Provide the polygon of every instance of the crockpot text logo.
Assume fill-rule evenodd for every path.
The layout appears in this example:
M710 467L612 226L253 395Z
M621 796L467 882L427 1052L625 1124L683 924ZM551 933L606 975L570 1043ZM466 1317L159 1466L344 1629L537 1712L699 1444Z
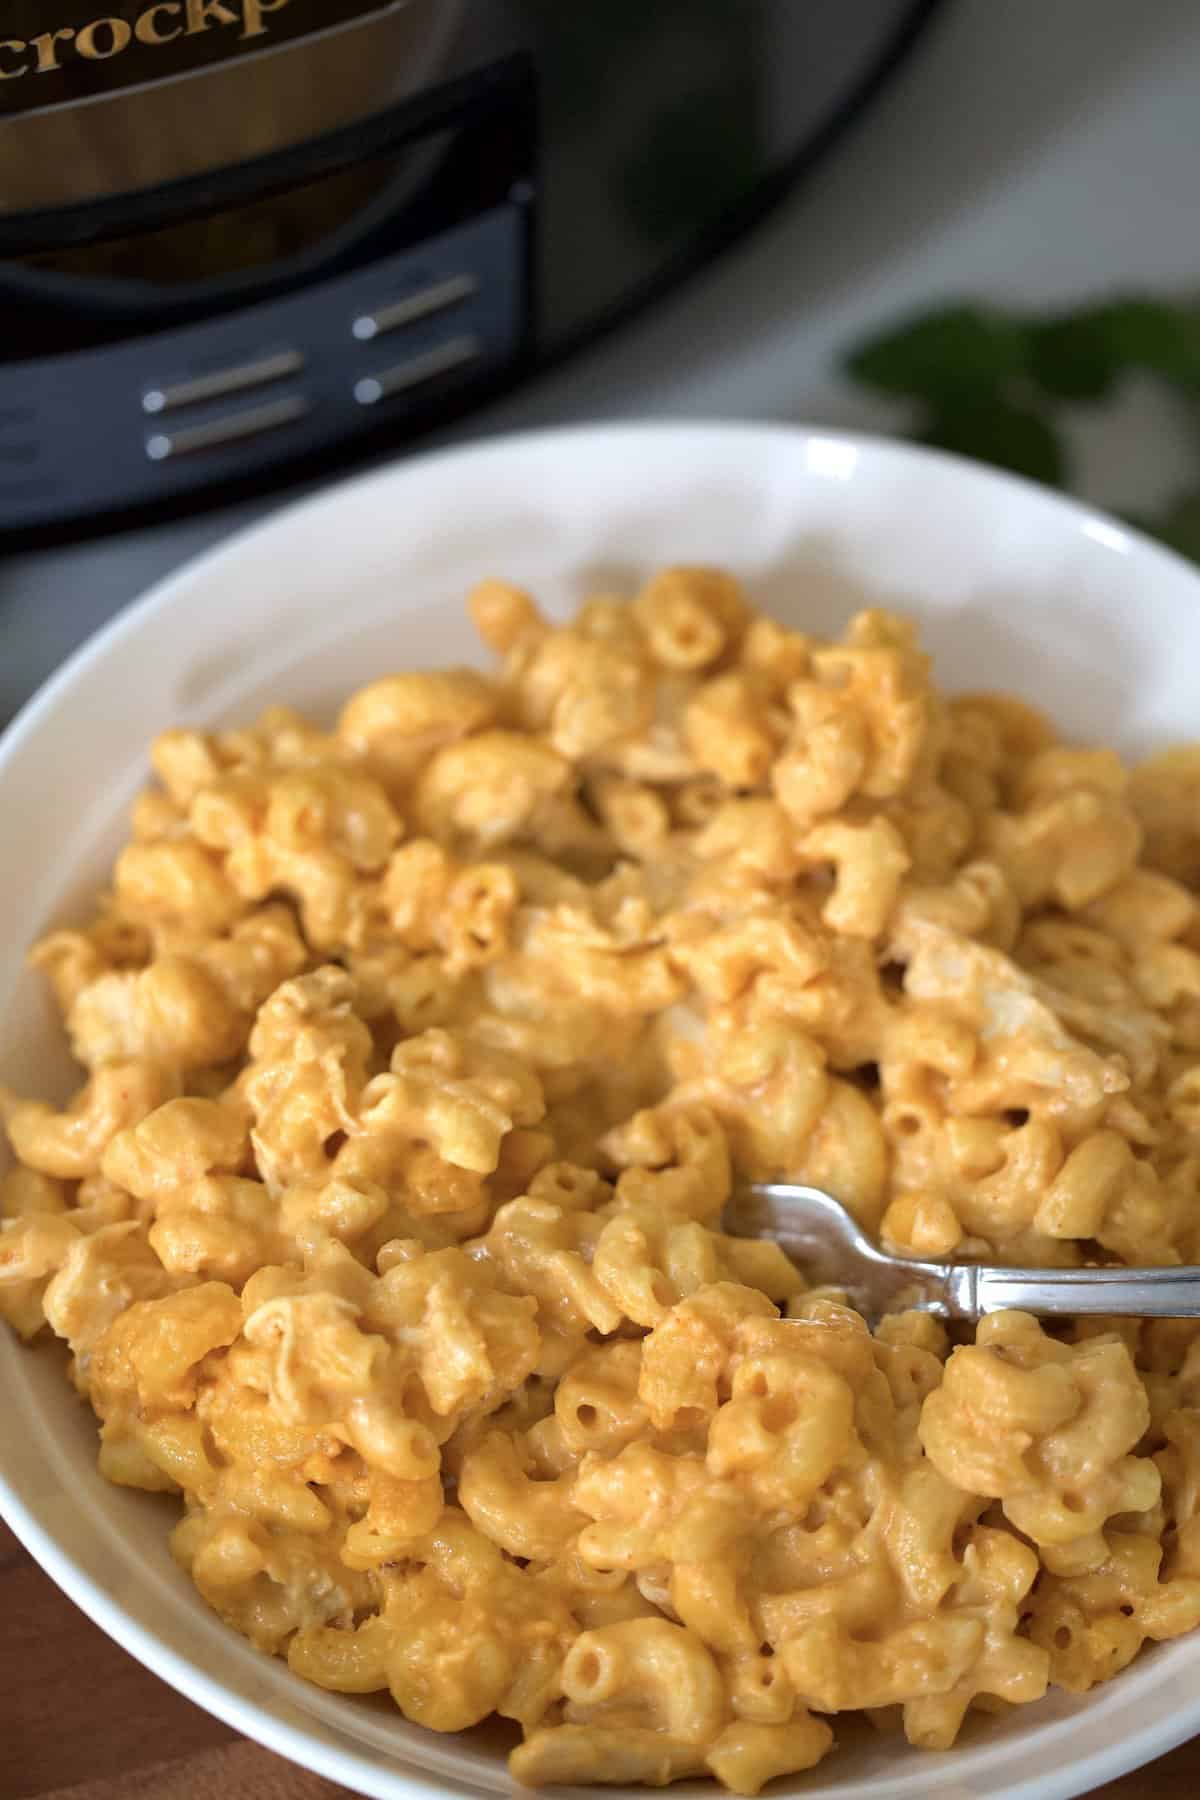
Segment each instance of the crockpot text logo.
M62 68L66 60L77 57L92 62L106 62L138 44L150 47L165 46L181 38L193 38L212 29L238 27L238 40L264 37L270 29L269 16L286 6L290 0L156 0L132 20L113 16L100 16L78 28L67 26L42 32L25 39L0 39L0 81L54 73Z

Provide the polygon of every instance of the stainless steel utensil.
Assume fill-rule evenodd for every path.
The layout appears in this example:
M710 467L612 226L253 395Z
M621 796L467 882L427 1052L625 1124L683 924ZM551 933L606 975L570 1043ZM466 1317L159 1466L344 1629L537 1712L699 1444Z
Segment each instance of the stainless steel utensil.
M789 1253L814 1285L828 1285L844 1290L854 1306L872 1321L885 1312L910 1307L948 1319L974 1321L999 1310L1023 1310L1039 1316L1112 1315L1142 1317L1200 1317L1200 1267L1093 1267L1078 1269L1031 1269L917 1261L887 1254L873 1243L840 1202L822 1189L789 1183L748 1184L736 1191L725 1209L723 1227L730 1235L775 1240Z

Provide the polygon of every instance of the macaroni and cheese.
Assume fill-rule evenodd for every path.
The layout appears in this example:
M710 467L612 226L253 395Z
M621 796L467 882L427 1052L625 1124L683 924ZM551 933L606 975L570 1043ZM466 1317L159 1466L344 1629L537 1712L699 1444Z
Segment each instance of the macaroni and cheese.
M659 573L630 601L599 595L559 628L517 588L487 581L469 604L499 671L388 674L350 697L331 730L278 706L241 731L169 730L152 747L155 775L93 917L34 946L86 1078L65 1106L0 1092L13 1165L1 1182L0 1310L22 1336L66 1339L75 1383L100 1420L99 1468L111 1481L179 1497L174 1553L219 1616L306 1679L345 1694L389 1693L410 1721L454 1733L497 1713L523 1729L510 1766L519 1782L663 1782L707 1773L741 1794L820 1761L847 1709L933 1749L953 1743L965 1719L1110 1678L1144 1645L1200 1626L1200 1323L1081 1322L1051 1329L1011 1312L954 1345L932 1317L902 1312L871 1330L837 1293L811 1290L777 1246L725 1236L721 1211L738 1177L788 1176L827 1187L900 1253L1059 1266L1200 1260L1200 751L1172 751L1128 772L1111 750L1073 747L1015 697L939 694L910 624L866 610L830 643L756 616L731 575L682 566Z

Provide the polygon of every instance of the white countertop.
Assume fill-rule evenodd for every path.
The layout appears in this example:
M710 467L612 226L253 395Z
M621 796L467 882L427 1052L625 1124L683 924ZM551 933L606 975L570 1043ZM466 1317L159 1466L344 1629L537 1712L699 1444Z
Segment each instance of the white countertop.
M1089 295L1130 288L1176 291L1200 287L1200 8L1193 0L948 0L945 13L880 100L826 164L745 243L644 318L557 373L464 424L454 437L585 419L648 417L751 417L890 429L903 420L838 379L838 354L863 333L940 298L968 296L1029 305L1070 305ZM85 636L158 577L265 509L260 504L62 550L10 558L0 566L0 723ZM1185 453L1183 424L1151 393L1134 390L1112 414L1079 432L1082 487L1099 502L1138 505L1158 497Z

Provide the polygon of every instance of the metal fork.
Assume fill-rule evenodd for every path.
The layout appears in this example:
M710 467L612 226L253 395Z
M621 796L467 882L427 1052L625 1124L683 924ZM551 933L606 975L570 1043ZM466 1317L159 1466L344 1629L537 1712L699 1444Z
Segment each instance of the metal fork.
M1029 1269L917 1261L889 1255L872 1242L841 1203L820 1188L786 1183L749 1184L735 1191L724 1211L723 1229L731 1235L777 1241L813 1284L843 1289L856 1309L873 1322L886 1312L912 1307L948 1319L974 1321L989 1313L1015 1309L1041 1316L1103 1315L1145 1317L1200 1317L1200 1267L1096 1267L1073 1269Z

